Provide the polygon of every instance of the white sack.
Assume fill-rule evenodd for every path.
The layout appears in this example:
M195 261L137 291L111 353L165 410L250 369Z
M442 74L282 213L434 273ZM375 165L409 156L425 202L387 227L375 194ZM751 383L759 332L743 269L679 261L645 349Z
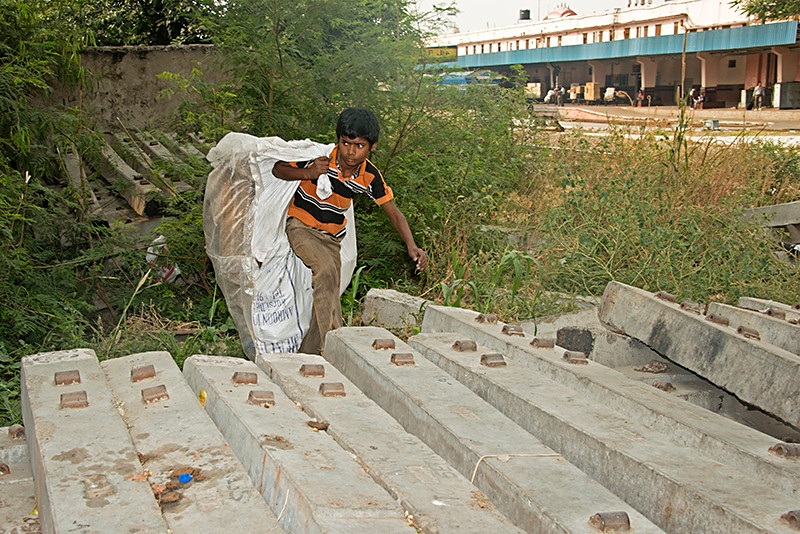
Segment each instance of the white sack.
M293 254L285 233L286 211L299 182L278 179L271 172L276 161L303 161L330 154L333 146L309 141L285 141L277 137L258 138L247 134L229 133L206 156L213 166L206 186L203 221L207 253L214 266L217 280L240 335L245 352L253 360L256 354L297 351L310 322L312 299L310 270ZM356 263L356 239L352 206L347 212L347 234L341 246L342 274L340 284L340 295L349 285Z

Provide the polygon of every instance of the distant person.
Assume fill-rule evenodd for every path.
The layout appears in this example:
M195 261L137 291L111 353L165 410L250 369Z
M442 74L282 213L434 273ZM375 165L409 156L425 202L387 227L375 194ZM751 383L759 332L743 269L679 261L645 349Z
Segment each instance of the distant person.
M688 95L687 99L687 103L690 107L694 108L694 103L696 96L697 98L697 93L696 88L692 87Z
M704 91L701 91L699 95L695 98L694 103L694 109L702 109L702 105L705 99L705 95Z
M641 89L640 88L637 94L637 107L643 107L644 95L645 97L643 90Z
M759 80L753 91L753 106L755 110L760 110L762 105L764 94L764 88Z
M378 119L370 110L363 108L347 108L340 114L336 127L337 143L329 156L301 162L278 161L273 168L274 177L289 181L300 181L287 213L286 232L291 248L300 260L311 270L313 299L311 323L300 347L300 353L321 354L327 332L343 325L340 297L340 244L345 234L346 221L345 214L356 194L365 193L380 206L406 245L408 254L419 271L425 269L428 263L426 252L417 246L405 217L394 203L392 189L385 183L380 171L367 159L376 146L380 131ZM333 188L326 194L317 188L320 175L327 175Z

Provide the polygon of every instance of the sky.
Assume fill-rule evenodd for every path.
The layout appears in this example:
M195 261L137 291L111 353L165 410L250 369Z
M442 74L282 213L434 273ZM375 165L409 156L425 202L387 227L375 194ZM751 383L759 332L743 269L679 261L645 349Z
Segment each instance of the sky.
M456 25L462 33L467 32L515 25L519 18L519 11L525 9L530 10L531 20L537 20L543 18L552 10L564 3L579 15L586 15L595 12L603 12L618 7L627 7L627 0L456 0L453 2L461 12L454 20ZM448 0L417 0L417 4L420 10L427 11L434 4L440 5L449 3Z

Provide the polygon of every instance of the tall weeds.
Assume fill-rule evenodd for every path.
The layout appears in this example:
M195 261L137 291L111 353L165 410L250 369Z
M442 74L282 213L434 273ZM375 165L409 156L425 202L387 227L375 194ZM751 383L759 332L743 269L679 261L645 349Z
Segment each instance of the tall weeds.
M654 136L633 139L617 131L587 151L584 144L559 166L558 175L541 168L550 183L561 183L561 196L553 201L545 215L536 219L541 238L542 282L551 290L599 295L609 281L616 280L650 290L667 290L702 302L711 299L732 302L744 294L794 303L800 296L800 281L797 266L776 260L774 242L759 227L740 218L740 210L774 200L776 173L763 172L778 161L793 160L791 148L778 149L742 140L731 145L720 145L708 140L698 142L686 141L685 164L674 165L674 138ZM781 180L781 199L792 197L787 191L798 189L796 176ZM567 140L562 148L567 152L576 145Z

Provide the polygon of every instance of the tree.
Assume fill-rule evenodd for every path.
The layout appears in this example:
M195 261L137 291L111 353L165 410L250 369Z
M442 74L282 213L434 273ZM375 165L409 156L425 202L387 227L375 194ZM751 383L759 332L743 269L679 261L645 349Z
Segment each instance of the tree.
M252 133L259 135L280 135L288 137L329 137L336 115L344 105L356 102L365 105L372 103L379 84L391 84L397 72L414 61L419 38L409 20L406 1L374 0L333 0L325 2L310 0L239 0L228 3L213 27L215 38L231 70L240 100L240 108L247 111Z
M733 5L738 6L746 15L754 16L763 21L768 20L773 20L790 19L800 15L800 0L734 0Z

